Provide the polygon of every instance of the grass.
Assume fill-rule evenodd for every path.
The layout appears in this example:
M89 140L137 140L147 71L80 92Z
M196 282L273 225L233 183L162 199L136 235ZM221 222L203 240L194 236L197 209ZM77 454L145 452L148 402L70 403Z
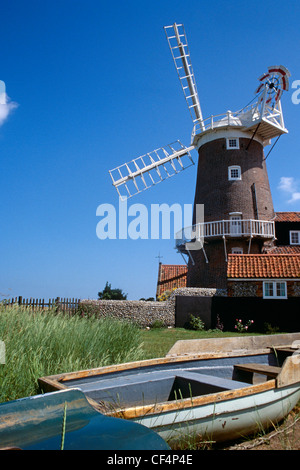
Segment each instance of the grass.
M44 376L120 363L165 356L170 349L177 340L188 339L233 336L237 333L223 333L218 330L198 331L188 330L181 328L156 328L148 330L142 330L135 325L117 320L107 318L102 320L91 317L70 316L63 314L57 314L54 310L34 311L26 307L16 306L5 308L0 306L0 339L5 342L6 355L5 365L0 364L0 403L39 393L37 378Z
M0 364L0 402L8 401L38 393L38 386L37 379L42 376L98 367L123 362L134 361L141 358L142 348L141 330L135 325L111 319L105 319L85 318L77 316L70 317L63 314L58 314L53 311L33 311L29 309L16 306L11 308L0 309L0 338L5 344L5 364Z
M199 339L208 338L220 338L236 336L241 336L241 333L229 332L223 332L219 330L208 330L198 331L181 328L154 328L156 329L142 330L143 350L143 359L149 359L157 357L164 357L174 344L179 340ZM249 331L249 335L254 334Z
M114 319L98 319L91 317L70 316L63 314L57 314L55 310L33 311L29 307L16 306L4 308L0 306L0 340L4 341L6 352L6 363L0 366L0 403L39 393L37 378L44 376L114 364L165 356L177 340L216 337L234 336L239 334L232 332L225 333L218 330L197 331L180 328L155 328L148 330L142 330L133 324Z

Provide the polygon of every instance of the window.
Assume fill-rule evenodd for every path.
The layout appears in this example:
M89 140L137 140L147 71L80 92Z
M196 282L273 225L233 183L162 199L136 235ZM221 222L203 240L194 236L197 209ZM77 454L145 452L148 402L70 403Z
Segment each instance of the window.
M300 245L300 231L290 231L290 244L295 245Z
M231 149L239 149L239 139L237 138L227 138L226 141L226 147L228 150Z
M229 167L228 168L228 179L231 180L241 180L241 167L239 166L231 166Z
M231 251L232 254L243 254L243 248L237 247L233 247Z
M286 281L266 281L264 282L263 283L263 298L268 299L268 298L275 299L286 299L287 297Z

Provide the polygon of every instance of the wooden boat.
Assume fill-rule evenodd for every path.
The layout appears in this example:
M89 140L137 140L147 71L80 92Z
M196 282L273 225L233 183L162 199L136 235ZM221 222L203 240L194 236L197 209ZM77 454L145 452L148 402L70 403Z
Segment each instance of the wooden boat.
M72 389L24 398L0 404L0 450L8 449L31 450L146 450L165 450L170 449L163 439L151 430L134 422L129 422L122 419L108 417L100 413L89 404L83 392Z
M167 441L177 440L184 436L198 436L215 441L223 441L239 438L259 429L265 428L283 419L295 406L300 399L300 333L292 334L180 341L175 344L166 357L40 378L39 382L44 392L75 387L80 388L94 407L109 416L122 417L142 424L156 431Z

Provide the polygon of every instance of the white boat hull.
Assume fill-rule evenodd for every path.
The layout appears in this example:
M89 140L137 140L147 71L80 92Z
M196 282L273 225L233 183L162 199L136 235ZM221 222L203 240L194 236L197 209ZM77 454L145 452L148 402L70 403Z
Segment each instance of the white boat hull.
M200 436L204 438L218 442L228 440L240 438L252 432L262 430L282 420L296 405L300 398L300 391L299 384L295 384L284 388L267 390L256 394L189 408L181 410L179 409L172 411L143 416L135 420L137 422L152 429L163 437L166 441L174 440L187 435L192 436Z

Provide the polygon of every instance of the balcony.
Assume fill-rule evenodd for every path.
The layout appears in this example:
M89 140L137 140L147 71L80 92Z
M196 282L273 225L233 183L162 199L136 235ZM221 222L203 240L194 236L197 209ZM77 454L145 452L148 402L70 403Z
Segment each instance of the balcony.
M241 238L246 237L252 239L252 238L273 239L275 238L275 226L273 221L265 221L249 219L233 219L229 220L224 220L200 223L189 227L186 227L176 233L175 237L176 239L176 249L179 251L185 251L187 243L202 242L206 239L231 238Z
M197 145L198 141L202 134L208 131L226 127L234 127L241 130L248 131L254 134L260 135L263 141L267 142L268 140L288 132L284 124L281 106L280 102L274 107L265 104L263 105L261 101L255 103L246 107L239 111L235 112L227 111L227 113L211 116L201 121L202 122L197 121L194 126L191 139L193 145Z

